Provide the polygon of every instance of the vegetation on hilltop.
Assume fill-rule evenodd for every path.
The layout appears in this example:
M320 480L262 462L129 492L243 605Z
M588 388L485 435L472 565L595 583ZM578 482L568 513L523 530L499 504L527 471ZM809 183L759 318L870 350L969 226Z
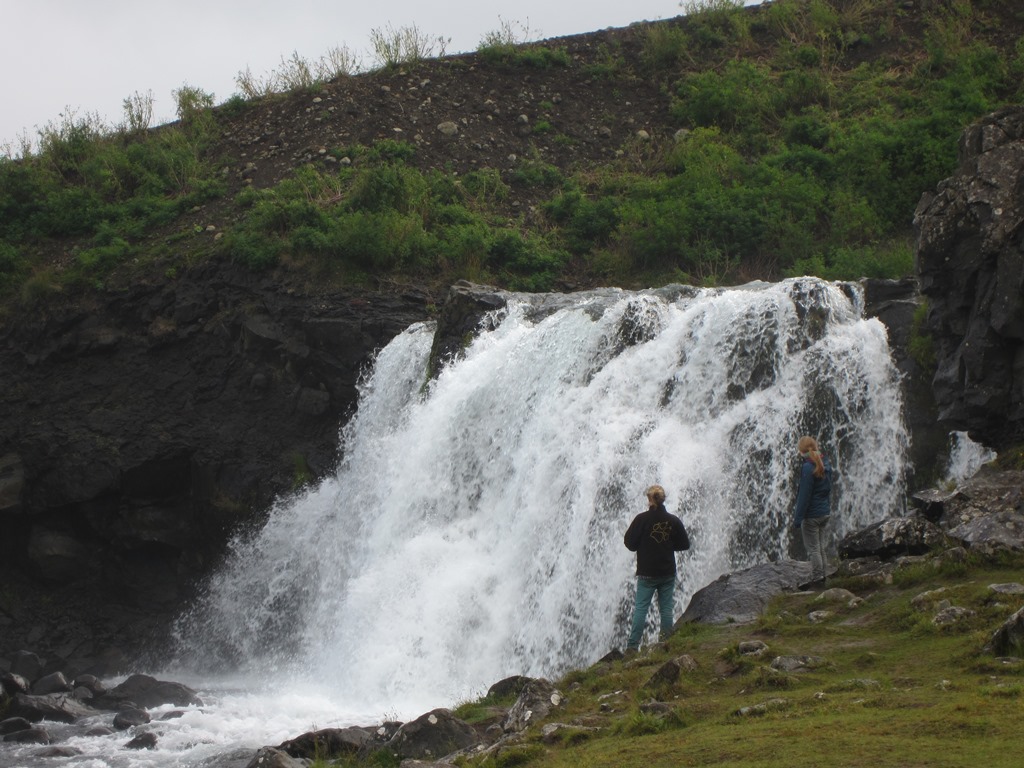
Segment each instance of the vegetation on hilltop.
M784 0L745 9L739 0L698 0L683 18L538 43L518 42L509 26L486 36L476 54L430 59L434 43L413 28L381 34L381 69L353 76L342 65L311 67L298 59L286 63L297 89L283 94L239 74L245 93L214 109L212 95L188 86L177 92L179 122L149 130L145 98L125 99L126 124L113 131L70 112L40 131L39 150L0 160L0 293L9 309L69 288L111 288L144 274L170 280L197 263L216 258L314 284L367 285L378 279L443 285L464 278L527 291L611 283L629 287L673 281L719 285L805 273L831 278L896 277L912 273L912 215L919 198L955 169L957 140L965 125L1003 105L1024 99L1024 12L1014 0ZM524 150L512 159L494 149L494 138L464 119L458 149L379 125L364 140L330 143L328 130L310 139L323 146L272 174L232 172L249 159L239 136L282 112L309 113L321 95L357 92L362 106L344 119L375 119L371 99L400 81L428 82L440 77L454 104L483 99L501 84L532 93L533 115L517 128ZM654 115L610 149L582 125L582 104L628 123L646 98ZM540 84L559 82L583 98L563 100ZM312 119L326 125L338 116L325 110Z

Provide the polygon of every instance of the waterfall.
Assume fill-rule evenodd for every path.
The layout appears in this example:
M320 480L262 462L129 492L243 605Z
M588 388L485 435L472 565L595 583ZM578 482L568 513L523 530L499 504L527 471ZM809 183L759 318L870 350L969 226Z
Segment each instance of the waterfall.
M966 481L973 477L982 466L997 459L999 454L987 447L972 440L966 431L952 431L949 438L950 448L944 481L955 485Z
M184 655L242 663L261 675L307 679L376 711L426 709L467 699L508 674L555 676L624 644L635 557L621 543L630 519L646 507L643 491L652 482L665 486L668 509L682 517L694 545L678 557L677 616L694 592L727 571L791 555L798 436L815 434L836 469L833 514L835 537L901 511L907 443L898 379L882 324L863 317L859 287L805 278L731 289L668 288L634 293L610 289L560 297L510 294L507 306L432 380L427 380L433 325L415 324L382 350L361 388L357 413L342 431L343 457L334 475L300 495L278 501L261 529L236 536L225 565L211 580L205 595L179 626Z

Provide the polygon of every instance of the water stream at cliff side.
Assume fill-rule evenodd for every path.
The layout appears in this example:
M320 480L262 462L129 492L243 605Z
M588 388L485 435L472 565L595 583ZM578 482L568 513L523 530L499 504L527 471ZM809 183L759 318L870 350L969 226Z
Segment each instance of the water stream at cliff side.
M907 443L897 377L882 324L863 317L857 288L804 279L730 289L666 289L636 293L606 290L566 297L516 296L439 376L426 384L433 327L415 324L382 350L362 388L358 412L342 432L343 458L334 475L300 495L279 500L261 528L235 537L227 563L210 582L204 597L179 624L181 659L156 676L190 683L210 704L160 725L157 750L126 755L123 733L99 746L75 739L84 754L65 762L85 766L191 766L239 747L250 751L322 727L406 719L483 694L491 683L511 674L553 677L622 645L632 597L633 556L620 543L627 522L646 505L642 491L654 481L666 487L668 508L683 518L694 546L679 558L676 614L680 614L695 591L727 571L797 555L789 528L799 434L816 434L835 466L834 537L901 511ZM30 767L32 748L16 751Z

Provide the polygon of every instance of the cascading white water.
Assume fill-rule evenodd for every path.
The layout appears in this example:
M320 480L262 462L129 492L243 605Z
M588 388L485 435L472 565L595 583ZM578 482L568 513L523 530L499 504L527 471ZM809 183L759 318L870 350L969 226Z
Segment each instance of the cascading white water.
M684 518L694 546L680 558L677 616L695 591L728 570L789 556L798 435L815 434L837 469L833 519L837 535L901 511L907 442L897 378L881 323L863 318L856 289L807 278L726 290L667 289L637 293L609 290L567 297L557 310L546 297L515 296L459 358L426 383L433 328L414 325L383 350L361 392L357 414L343 431L343 459L336 474L311 491L277 503L263 529L235 541L227 564L180 629L188 658L231 658L261 672L308 679L364 711L417 713L472 696L509 673L552 676L592 661L622 643L631 597L633 557L621 544L626 525L645 505L643 490L656 481L668 491L667 507Z
M987 447L972 440L966 431L955 431L950 434L950 448L946 471L945 481L954 484L962 483L975 475L982 466L997 459L999 455Z

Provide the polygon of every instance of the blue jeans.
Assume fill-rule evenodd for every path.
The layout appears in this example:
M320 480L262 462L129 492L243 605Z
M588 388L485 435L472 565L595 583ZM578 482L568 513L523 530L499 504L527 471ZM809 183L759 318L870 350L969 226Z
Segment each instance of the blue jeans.
M638 649L646 622L647 614L655 592L657 592L660 615L660 623L661 637L665 638L671 633L673 625L673 595L675 579L675 575L668 577L637 577L636 598L631 630L627 644L627 649Z
M827 559L827 527L829 520L829 516L805 518L801 525L803 542L807 555L812 567L811 581L820 581L826 579Z

